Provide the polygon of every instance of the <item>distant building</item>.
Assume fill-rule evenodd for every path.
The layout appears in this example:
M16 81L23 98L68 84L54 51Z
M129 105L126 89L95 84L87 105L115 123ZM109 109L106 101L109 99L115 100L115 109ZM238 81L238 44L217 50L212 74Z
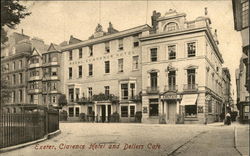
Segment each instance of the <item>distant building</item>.
M30 41L30 37L26 35L18 33L12 33L14 34L10 35L9 40L2 52L1 65L2 70L1 74L3 74L2 76L7 80L8 84L8 89L10 90L11 94L11 98L4 105L5 110L8 112L15 112L13 113L20 111L18 107L15 107L15 106L27 104L28 103L27 94L27 84L28 82L27 77L28 59L31 53L31 48L32 44Z
M229 104L232 102L231 87L231 76L228 68L222 68L222 74L223 82L222 87L223 85L222 89L223 87L223 94L224 102L223 109L222 111L225 116L225 112L226 113L231 111L231 107L234 107Z
M238 82L237 84L242 86L238 86L236 87L241 89L237 90L237 94L239 97L244 96L245 96L244 90L241 88L245 87L248 92L247 103L241 106L242 102L240 102L241 100L245 101L244 99L238 98L239 99L240 99L239 103L237 103L240 114L242 120L246 120L246 118L244 118L244 114L249 113L249 109L250 101L249 103L250 83L250 61L249 42L249 1L247 0L232 0L233 9L234 21L234 27L236 31L240 31L241 32L242 40L242 49L243 57L241 58L239 75L235 75L238 77ZM242 82L242 73L244 73L245 77L245 82ZM246 107L244 106L247 105Z
M240 61L240 64L239 69L237 69L235 73L236 75L236 83L237 91L236 89L237 95L237 107L239 111L239 117L240 121L245 122L249 121L250 117L249 108L249 104L250 100L249 97L249 93L246 88L245 86L246 78L246 67L243 62L244 58L244 53L243 56Z

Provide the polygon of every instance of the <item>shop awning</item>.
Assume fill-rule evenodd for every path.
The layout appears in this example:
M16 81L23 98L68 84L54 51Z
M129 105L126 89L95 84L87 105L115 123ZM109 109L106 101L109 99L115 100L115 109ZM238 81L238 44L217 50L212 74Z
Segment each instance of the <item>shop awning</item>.
M180 105L184 105L182 106L189 105L195 105L196 103L197 98L198 94L186 94L188 95L183 95L183 97Z

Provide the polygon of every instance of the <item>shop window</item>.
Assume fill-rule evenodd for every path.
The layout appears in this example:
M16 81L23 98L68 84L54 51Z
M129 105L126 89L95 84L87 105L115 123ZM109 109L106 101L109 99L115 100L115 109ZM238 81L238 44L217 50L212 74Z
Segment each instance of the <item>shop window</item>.
M150 49L151 62L156 62L157 60L157 48L154 48Z
M69 110L69 117L73 117L74 115L74 108L73 107L69 107L68 112Z
M197 105L186 105L185 108L185 117L196 117L197 115Z
M194 42L189 42L191 43L187 43L187 47L188 57L194 57L196 54L196 43Z
M79 117L79 107L76 107L75 110L75 116L78 117Z
M149 116L158 116L159 111L158 113L159 110L158 109L159 104L158 103L158 99L150 99L149 102Z
M128 106L121 106L121 117L128 117Z
M135 117L135 106L130 106L130 117Z

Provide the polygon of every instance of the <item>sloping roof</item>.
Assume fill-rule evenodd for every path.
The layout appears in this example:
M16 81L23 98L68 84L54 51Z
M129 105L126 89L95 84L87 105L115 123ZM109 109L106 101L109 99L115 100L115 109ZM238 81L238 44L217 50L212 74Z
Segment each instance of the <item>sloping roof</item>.
M61 47L53 43L51 43L47 51L45 52L47 53L51 52L60 51L61 49Z
M89 45L91 45L107 41L120 38L123 37L133 35L133 34L141 32L145 30L146 29L152 28L149 25L145 24L140 26L139 26L122 31L120 31L116 33L111 34L102 36L102 37L95 38L93 39L85 40L81 42L62 47L62 51L65 51L73 48L77 48Z
M73 44L78 43L83 41L81 40L76 38L71 35L70 37L69 44Z

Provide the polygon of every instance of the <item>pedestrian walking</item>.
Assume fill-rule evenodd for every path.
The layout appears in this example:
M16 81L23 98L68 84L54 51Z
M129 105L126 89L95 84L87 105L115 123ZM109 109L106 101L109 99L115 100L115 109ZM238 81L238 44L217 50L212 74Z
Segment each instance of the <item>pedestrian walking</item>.
M230 125L231 123L231 116L229 112L226 114L225 123L226 125Z

